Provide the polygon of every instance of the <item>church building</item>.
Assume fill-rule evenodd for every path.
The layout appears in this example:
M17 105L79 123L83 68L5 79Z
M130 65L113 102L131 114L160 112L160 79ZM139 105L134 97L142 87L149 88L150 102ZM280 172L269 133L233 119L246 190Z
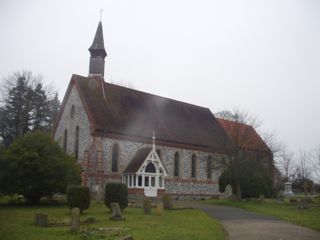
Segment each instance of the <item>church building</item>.
M93 196L102 191L106 182L122 182L128 185L129 194L138 194L153 197L168 193L176 197L185 197L198 198L215 196L219 194L218 180L222 170L217 168L216 164L221 158L225 158L232 148L232 141L218 121L208 108L203 107L112 84L104 76L106 51L104 45L102 24L100 21L90 50L89 76L82 76L73 74L64 97L54 129L54 139L59 142L65 151L74 155L83 168L82 176L83 184L89 187Z

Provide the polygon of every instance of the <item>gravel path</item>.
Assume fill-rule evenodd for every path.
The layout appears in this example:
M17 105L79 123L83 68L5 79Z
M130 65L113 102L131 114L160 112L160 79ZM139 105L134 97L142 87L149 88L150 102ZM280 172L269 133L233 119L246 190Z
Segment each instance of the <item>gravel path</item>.
M237 208L223 206L207 205L196 202L184 202L181 204L199 209L201 209L217 220L220 221L228 234L229 240L320 240L320 232L315 231L286 222L273 217L261 215L256 213Z

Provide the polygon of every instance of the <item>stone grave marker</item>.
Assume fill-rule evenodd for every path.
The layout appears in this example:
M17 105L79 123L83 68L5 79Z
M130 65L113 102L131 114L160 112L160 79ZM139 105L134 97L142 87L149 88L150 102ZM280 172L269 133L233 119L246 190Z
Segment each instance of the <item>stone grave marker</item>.
M130 235L126 235L128 236L123 237L120 239L118 240L133 240L133 237Z
M292 190L292 183L288 181L289 182L284 183L284 191L283 196L287 197L289 196L293 196L294 194Z
M163 203L157 203L156 210L156 214L160 216L163 214L163 208L164 210L163 205Z
M110 216L110 220L119 221L124 221L125 219L122 215L121 210L119 204L120 203L111 203L112 213L113 211L111 218Z
M143 201L143 204L144 214L151 214L152 203L150 198L146 197L145 198Z
M233 192L232 186L229 184L227 185L226 185L224 194L226 198L227 196L227 198L231 196L232 196Z
M35 223L35 225L38 226L43 227L47 227L48 225L48 216L47 214L43 214L38 212L35 213L35 219L34 217Z
M73 232L78 232L80 229L80 209L78 208L73 208L72 210L70 226L70 230Z

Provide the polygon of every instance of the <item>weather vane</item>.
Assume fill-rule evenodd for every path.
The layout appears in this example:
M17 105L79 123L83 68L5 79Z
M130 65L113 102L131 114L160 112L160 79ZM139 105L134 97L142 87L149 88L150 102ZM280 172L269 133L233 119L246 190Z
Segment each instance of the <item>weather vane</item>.
M103 9L100 9L100 22L102 19L102 15Z

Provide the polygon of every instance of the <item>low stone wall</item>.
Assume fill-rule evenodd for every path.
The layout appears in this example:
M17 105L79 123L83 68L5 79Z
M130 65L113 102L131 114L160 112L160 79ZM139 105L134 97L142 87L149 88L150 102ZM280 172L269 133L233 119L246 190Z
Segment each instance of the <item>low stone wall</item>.
M208 198L213 197L219 195L219 187L217 182L215 181L203 181L192 179L188 180L180 179L169 179L165 181L165 192L180 199L188 199L193 198L191 199Z

